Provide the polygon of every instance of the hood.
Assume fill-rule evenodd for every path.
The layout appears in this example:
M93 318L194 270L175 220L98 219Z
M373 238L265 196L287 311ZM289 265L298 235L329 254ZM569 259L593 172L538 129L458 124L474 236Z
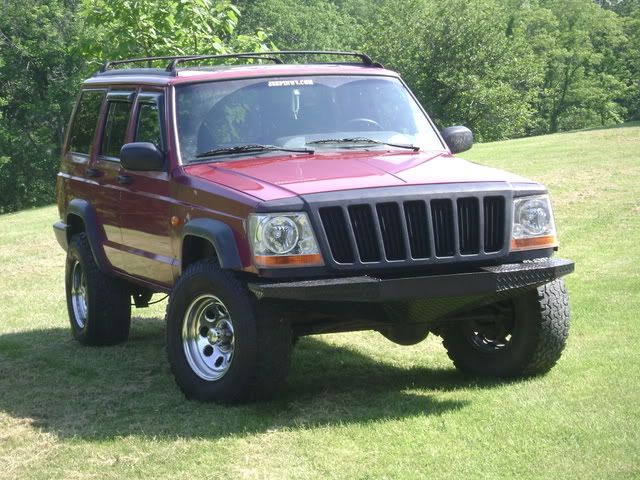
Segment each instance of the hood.
M366 188L414 185L479 182L532 182L522 177L497 169L476 164L443 152L368 152L317 153L313 155L289 155L193 165L184 168L187 173L243 192L265 201L315 193Z

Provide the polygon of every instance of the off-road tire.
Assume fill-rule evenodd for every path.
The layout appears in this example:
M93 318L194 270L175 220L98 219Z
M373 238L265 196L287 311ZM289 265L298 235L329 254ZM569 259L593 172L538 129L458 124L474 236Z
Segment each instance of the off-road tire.
M127 340L129 333L131 317L131 299L128 285L123 281L108 275L100 270L94 259L90 245L85 233L74 234L70 241L67 253L65 273L65 284L68 312L72 333L75 339L83 345L101 346L118 344ZM86 306L86 318L80 322L74 311L72 300L72 276L76 262L85 276Z
M442 330L443 343L449 356L458 370L474 375L500 377L517 377L537 375L546 373L556 364L565 346L569 331L570 315L567 292L563 280L559 279L527 292L513 299L513 306L515 329L510 341L505 349L487 353L476 348L465 334L463 324L450 324Z
M233 273L220 269L214 260L204 260L193 263L186 269L173 289L167 308L167 318L166 341L169 364L178 386L188 399L231 404L272 398L284 385L289 369L292 340L291 327L275 308L256 300L244 284ZM188 362L182 340L183 323L189 306L194 299L207 294L215 295L225 306L233 323L234 343L233 358L225 374L217 380L206 380L197 375Z

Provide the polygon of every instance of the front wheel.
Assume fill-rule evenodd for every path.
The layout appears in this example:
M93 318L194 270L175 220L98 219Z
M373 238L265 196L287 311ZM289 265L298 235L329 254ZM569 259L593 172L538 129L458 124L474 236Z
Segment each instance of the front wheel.
M443 342L449 356L457 368L465 372L481 376L512 377L542 374L550 370L560 357L565 346L568 335L570 315L567 294L564 281L559 279L509 300L503 301L469 314L469 319L448 325L442 332Z
M170 299L167 312L167 348L169 362L177 384L188 399L226 403L237 403L249 400L272 397L283 384L287 376L292 342L290 327L277 312L266 305L258 304L242 282L229 272L219 269L214 261L200 261L189 266L176 285Z

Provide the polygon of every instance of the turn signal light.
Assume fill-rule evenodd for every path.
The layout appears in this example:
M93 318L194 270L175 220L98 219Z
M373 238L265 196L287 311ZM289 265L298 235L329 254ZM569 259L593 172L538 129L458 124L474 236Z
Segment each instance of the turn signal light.
M533 237L517 239L511 239L511 251L524 250L558 247L559 243L557 237L554 235L546 235L548 236Z
M257 266L262 267L269 267L300 266L314 266L323 265L323 260L321 254L305 254L301 255L275 255L271 256L259 255L254 255L254 260Z

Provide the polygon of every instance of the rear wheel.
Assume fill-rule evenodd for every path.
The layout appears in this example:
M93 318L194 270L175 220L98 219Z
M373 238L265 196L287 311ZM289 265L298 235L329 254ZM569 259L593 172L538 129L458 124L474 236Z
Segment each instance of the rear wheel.
M65 277L66 294L69 318L73 335L76 340L85 345L111 345L125 341L129 333L131 314L131 303L128 285L123 281L105 274L100 270L95 262L86 234L82 233L73 236L70 242L67 254Z
M169 362L177 383L187 398L226 403L234 403L273 396L283 384L287 376L292 340L290 327L276 311L263 304L258 304L244 285L232 273L219 269L214 261L200 261L189 266L174 288L167 310L167 346Z
M449 356L457 368L468 373L485 376L508 377L533 375L545 373L551 369L560 357L567 340L569 325L569 314L568 297L563 280L556 280L533 290L528 291L518 297L492 305L469 315L469 319L447 325L442 333L443 343Z

